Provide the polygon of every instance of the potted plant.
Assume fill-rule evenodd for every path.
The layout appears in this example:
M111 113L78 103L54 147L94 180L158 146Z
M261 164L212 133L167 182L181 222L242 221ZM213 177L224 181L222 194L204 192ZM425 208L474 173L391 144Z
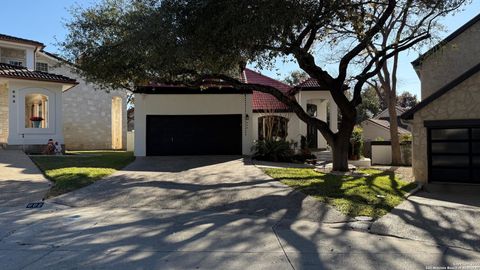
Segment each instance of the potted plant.
M35 128L40 128L41 121L45 120L42 117L38 116L32 116L30 119L30 120L32 123L32 127Z

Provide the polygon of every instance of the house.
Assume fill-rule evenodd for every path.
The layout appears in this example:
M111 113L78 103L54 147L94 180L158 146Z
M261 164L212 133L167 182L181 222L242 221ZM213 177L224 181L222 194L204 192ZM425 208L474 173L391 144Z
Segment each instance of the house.
M388 109L381 112L373 118L365 120L361 124L363 131L363 137L365 141L375 141L379 139L387 141L391 140L390 139L390 119ZM398 121L398 135L401 136L407 134L412 134L407 130L407 126ZM403 107L396 106L396 110L398 117L406 111Z
M479 14L426 53L412 63L421 81L421 93L422 99L420 103L403 114L402 118L411 125L413 138L413 154L412 158L414 175L417 181L425 183L438 182L467 183L480 183L480 45L480 14Z
M23 149L28 152L41 152L48 140L52 139L58 142L68 149L77 150L102 149L124 149L126 145L126 91L113 91L107 92L90 83L88 83L75 72L75 66L69 63L55 55L45 51L45 45L40 42L6 35L0 33L0 148L17 149Z
M264 138L269 131L273 137L279 137L291 141L300 142L301 136L307 136L312 148L327 148L327 143L321 134L301 121L295 114L271 95L256 91L237 89L228 85L211 85L207 87L197 88L153 84L153 85L138 87L135 93L135 108L134 112L135 130L135 156L165 155L191 155L220 154L249 155L254 141ZM332 130L337 130L337 107L328 91L313 80L308 80L294 88L252 70L245 68L240 77L245 83L266 85L274 87L297 100L302 107L314 116L328 122Z

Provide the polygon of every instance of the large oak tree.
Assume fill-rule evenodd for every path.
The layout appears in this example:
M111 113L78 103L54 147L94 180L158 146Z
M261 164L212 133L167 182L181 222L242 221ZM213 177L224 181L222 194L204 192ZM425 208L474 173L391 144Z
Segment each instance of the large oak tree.
M105 0L96 6L73 10L73 20L67 24L69 33L63 45L67 56L78 63L80 70L86 78L109 87L130 87L152 81L174 83L197 84L207 77L221 79L239 88L246 88L271 94L292 109L300 119L317 128L326 139L333 152L333 170L348 171L348 151L349 141L356 119L356 107L362 102L360 93L363 86L368 80L377 74L383 63L400 51L404 51L419 42L429 38L429 27L422 27L421 31L407 33L399 40L393 40L365 60L361 68L351 68L353 62L363 58L372 40L377 40L380 31L393 14L397 14L407 0L162 0ZM302 70L328 88L342 115L342 120L338 132L330 130L327 123L308 115L296 100L269 86L245 84L238 80L240 71L246 63L253 62L263 67L271 67L278 57L289 57L295 60ZM462 0L417 0L426 9L438 14L459 4ZM338 46L342 46L342 54L333 73L326 70L320 60L332 51L321 49L327 46ZM345 94L345 83L353 89L353 98L348 98Z

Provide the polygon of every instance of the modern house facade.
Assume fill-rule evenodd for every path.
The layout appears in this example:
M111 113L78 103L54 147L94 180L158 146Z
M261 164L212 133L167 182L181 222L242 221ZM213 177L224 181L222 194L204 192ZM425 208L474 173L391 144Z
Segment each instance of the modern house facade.
M126 91L120 91L108 93L102 90L95 90L95 86L87 83L74 71L75 66L53 55L44 51L45 45L36 41L0 34L0 142L1 148L15 149L23 149L28 152L41 152L49 139L56 141L70 149L124 149L126 145Z
M327 148L326 141L317 130L310 128L303 122L290 110L272 96L256 91L240 90L227 85L220 87L214 86L203 89L163 85L152 85L138 88L135 94L135 156L164 155L190 155L221 154L250 155L255 141L261 139L267 135L268 126L273 126L273 136L300 143L301 135L305 136L315 143L314 148ZM293 88L283 83L251 70L245 68L240 77L245 83L266 85L274 87L297 100L303 108L316 117L325 121L329 120L330 126L333 130L337 130L337 108L328 91L311 80Z
M413 153L412 162L414 174L417 181L425 183L438 182L465 183L480 183L480 45L480 14L474 18L449 36L443 41L413 62L415 69L421 80L422 101L416 106L403 114L402 118L411 125L413 138Z

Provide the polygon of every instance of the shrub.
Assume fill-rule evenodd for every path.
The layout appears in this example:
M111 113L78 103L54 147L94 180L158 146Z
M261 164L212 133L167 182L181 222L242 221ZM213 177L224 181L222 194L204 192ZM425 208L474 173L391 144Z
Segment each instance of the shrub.
M350 140L350 155L349 159L354 160L355 160L359 159L362 151L363 141L363 130L360 126L356 126L353 131Z
M291 147L290 143L284 140L274 140L270 139L268 140L263 140L257 141L253 147L254 154L253 157L254 159L270 161L291 161L293 156L294 152Z
M400 137L400 142L411 142L412 140L412 134L408 133L404 134L403 133Z

